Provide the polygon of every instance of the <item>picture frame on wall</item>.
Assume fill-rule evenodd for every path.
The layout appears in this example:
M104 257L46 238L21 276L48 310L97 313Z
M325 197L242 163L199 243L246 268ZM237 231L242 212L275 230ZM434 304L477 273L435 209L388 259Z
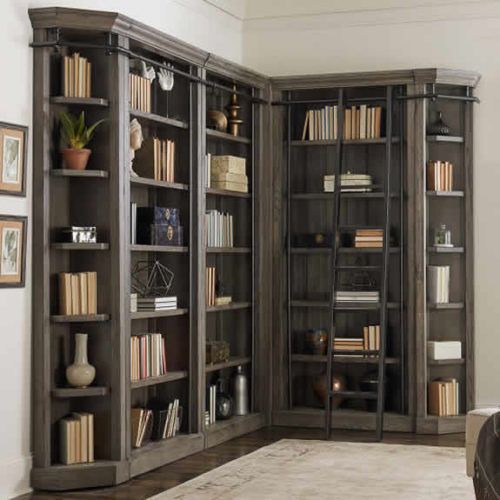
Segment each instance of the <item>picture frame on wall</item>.
M0 122L0 195L25 196L26 178L28 127L26 126Z
M9 288L24 287L25 282L27 221L27 217L23 216L0 215L0 288Z

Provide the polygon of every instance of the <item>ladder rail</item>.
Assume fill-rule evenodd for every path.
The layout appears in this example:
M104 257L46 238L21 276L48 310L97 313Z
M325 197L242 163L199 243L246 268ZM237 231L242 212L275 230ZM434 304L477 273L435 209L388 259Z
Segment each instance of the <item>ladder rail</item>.
M289 409L293 409L293 384L292 361L292 343L291 306L291 238L290 236L292 228L291 221L291 105L287 105L287 158L286 189L286 249L287 297L287 345L288 363L287 367L288 381L288 403ZM290 99L291 92L288 92L287 98Z

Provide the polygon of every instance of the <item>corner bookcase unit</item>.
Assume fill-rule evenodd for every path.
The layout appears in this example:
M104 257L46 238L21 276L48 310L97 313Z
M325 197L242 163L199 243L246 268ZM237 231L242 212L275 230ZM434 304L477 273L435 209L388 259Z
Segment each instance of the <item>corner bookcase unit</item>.
M309 140L304 135L306 111L340 103L344 106L366 104L387 107L384 97L389 86L394 98L392 115L390 208L391 245L389 255L387 311L386 387L384 429L388 431L409 431L439 433L464 431L464 416L436 417L427 414L427 382L440 378L456 378L460 384L461 414L473 405L472 161L472 91L480 76L471 72L434 69L423 70L282 77L271 79L273 108L273 143L275 214L273 267L275 274L274 286L273 343L274 390L273 422L277 425L319 427L324 425L325 416L320 393L320 380L326 370L327 356L313 355L304 340L307 329L328 329L330 301L331 243L322 248L296 239L298 234L333 233L333 194L323 192L323 175L333 173L336 150L341 147L342 173L371 173L375 186L386 168L384 146L389 138L346 140ZM339 237L344 229L382 225L383 185L367 193L342 193ZM337 291L371 275L376 286L382 258L382 249L340 247ZM355 400L353 394L332 411L331 428L375 430L375 412L365 400ZM379 307L341 307L336 306L336 337L362 337L362 326L377 322ZM451 304L428 304L426 296L426 263L449 263L451 267ZM360 390L360 380L376 366L377 358L341 356L336 354L333 361L334 372L347 378L347 390ZM454 192L425 192L426 162L431 159L450 161L456 166ZM427 361L427 340L462 340L464 358L445 362ZM433 248L429 243L431 228L442 222L452 229L454 248ZM426 127L434 121L438 109L452 128L449 136L426 136Z
M232 64L116 13L57 8L29 10L34 32L34 213L33 320L34 358L34 464L31 481L35 488L53 490L108 486L268 424L270 409L270 310L271 298L270 247L263 236L270 233L271 188L266 181L264 165L268 83L261 75ZM249 381L251 413L204 427L205 391L207 382L220 374L230 379L238 365L243 365ZM168 182L132 174L129 168L129 122L137 118L145 137L175 140L175 174ZM169 295L178 296L177 310L131 312L131 271L138 262L157 262L169 268L175 275ZM131 408L147 406L153 398L168 402L178 398L184 412L177 436L135 448L131 444ZM168 247L132 241L131 203L141 206L178 207L184 236L182 246ZM87 170L67 170L61 162L58 115L61 111L84 112L88 123L105 118L90 145L92 152ZM95 421L95 462L63 466L60 459L58 421L71 412L93 412ZM98 292L97 315L64 316L58 311L58 272L97 271ZM250 184L249 194L205 189L205 153L245 156ZM159 377L131 381L131 338L145 332L161 333L166 345L168 373ZM172 91L161 91L157 78L151 83L151 104L147 112L129 106L129 75L132 59L140 58L157 67L171 63L175 75ZM62 57L78 52L92 63L92 97L63 97L61 87ZM88 332L89 360L96 368L96 380L86 389L67 388L64 372L74 356L73 335L77 332ZM205 209L218 207L235 215L235 248L205 248ZM225 108L236 86L244 122L239 137L206 129L207 107ZM233 297L233 303L222 307L205 306L205 267L213 262L219 267L225 288ZM58 238L60 227L97 225L97 244L62 243ZM231 358L227 363L205 366L205 341L225 338L231 345ZM134 160L134 168L147 160L139 155Z

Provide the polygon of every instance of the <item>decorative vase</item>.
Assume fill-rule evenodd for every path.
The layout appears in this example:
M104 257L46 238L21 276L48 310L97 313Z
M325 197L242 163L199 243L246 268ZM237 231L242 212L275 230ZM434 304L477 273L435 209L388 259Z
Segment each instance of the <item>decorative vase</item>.
M326 404L327 392L327 377L325 373L314 378L313 385L313 390L318 400L324 405ZM347 384L346 382L346 378L343 374L334 373L332 377L332 387L333 391L341 391L345 390ZM332 407L335 409L339 407L343 400L342 396L334 396L332 399Z
M448 126L443 119L442 112L438 110L437 114L437 118L435 122L429 126L427 131L428 135L440 135L445 136L449 135L450 131Z
M74 170L84 170L86 167L92 150L84 148L80 149L69 148L65 148L62 152L65 166L69 169Z
M87 350L87 345L88 335L83 333L77 333L75 336L75 352L74 363L66 369L66 379L71 386L80 388L84 388L91 384L95 377L95 368L88 363Z
M307 348L309 353L316 355L326 355L328 335L326 329L317 328L315 329L311 329L306 331L305 338Z
M221 132L226 132L228 124L227 116L221 111L217 110L207 110L207 126Z
M216 420L225 420L231 418L233 415L233 401L231 397L227 394L226 389L226 384L225 379L219 378L216 383L217 388L216 397Z
M241 120L239 115L241 107L238 101L238 96L236 93L236 85L233 85L233 90L234 92L231 96L230 103L227 107L228 112L229 116L228 123L229 121L229 133L234 136L239 136L240 130L243 120Z
M248 381L247 377L243 372L243 368L241 365L237 367L237 372L235 376L233 381L234 393L234 414L240 416L249 414L248 394Z

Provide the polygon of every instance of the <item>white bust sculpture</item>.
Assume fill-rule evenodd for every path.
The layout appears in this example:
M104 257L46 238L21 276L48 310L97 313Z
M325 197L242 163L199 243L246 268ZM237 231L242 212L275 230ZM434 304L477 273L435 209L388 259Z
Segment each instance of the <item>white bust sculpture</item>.
M135 151L141 148L144 139L143 137L142 128L138 120L134 118L130 123L130 162L129 167L130 171L130 175L137 177L137 175L134 171L132 167L133 161L135 157Z

